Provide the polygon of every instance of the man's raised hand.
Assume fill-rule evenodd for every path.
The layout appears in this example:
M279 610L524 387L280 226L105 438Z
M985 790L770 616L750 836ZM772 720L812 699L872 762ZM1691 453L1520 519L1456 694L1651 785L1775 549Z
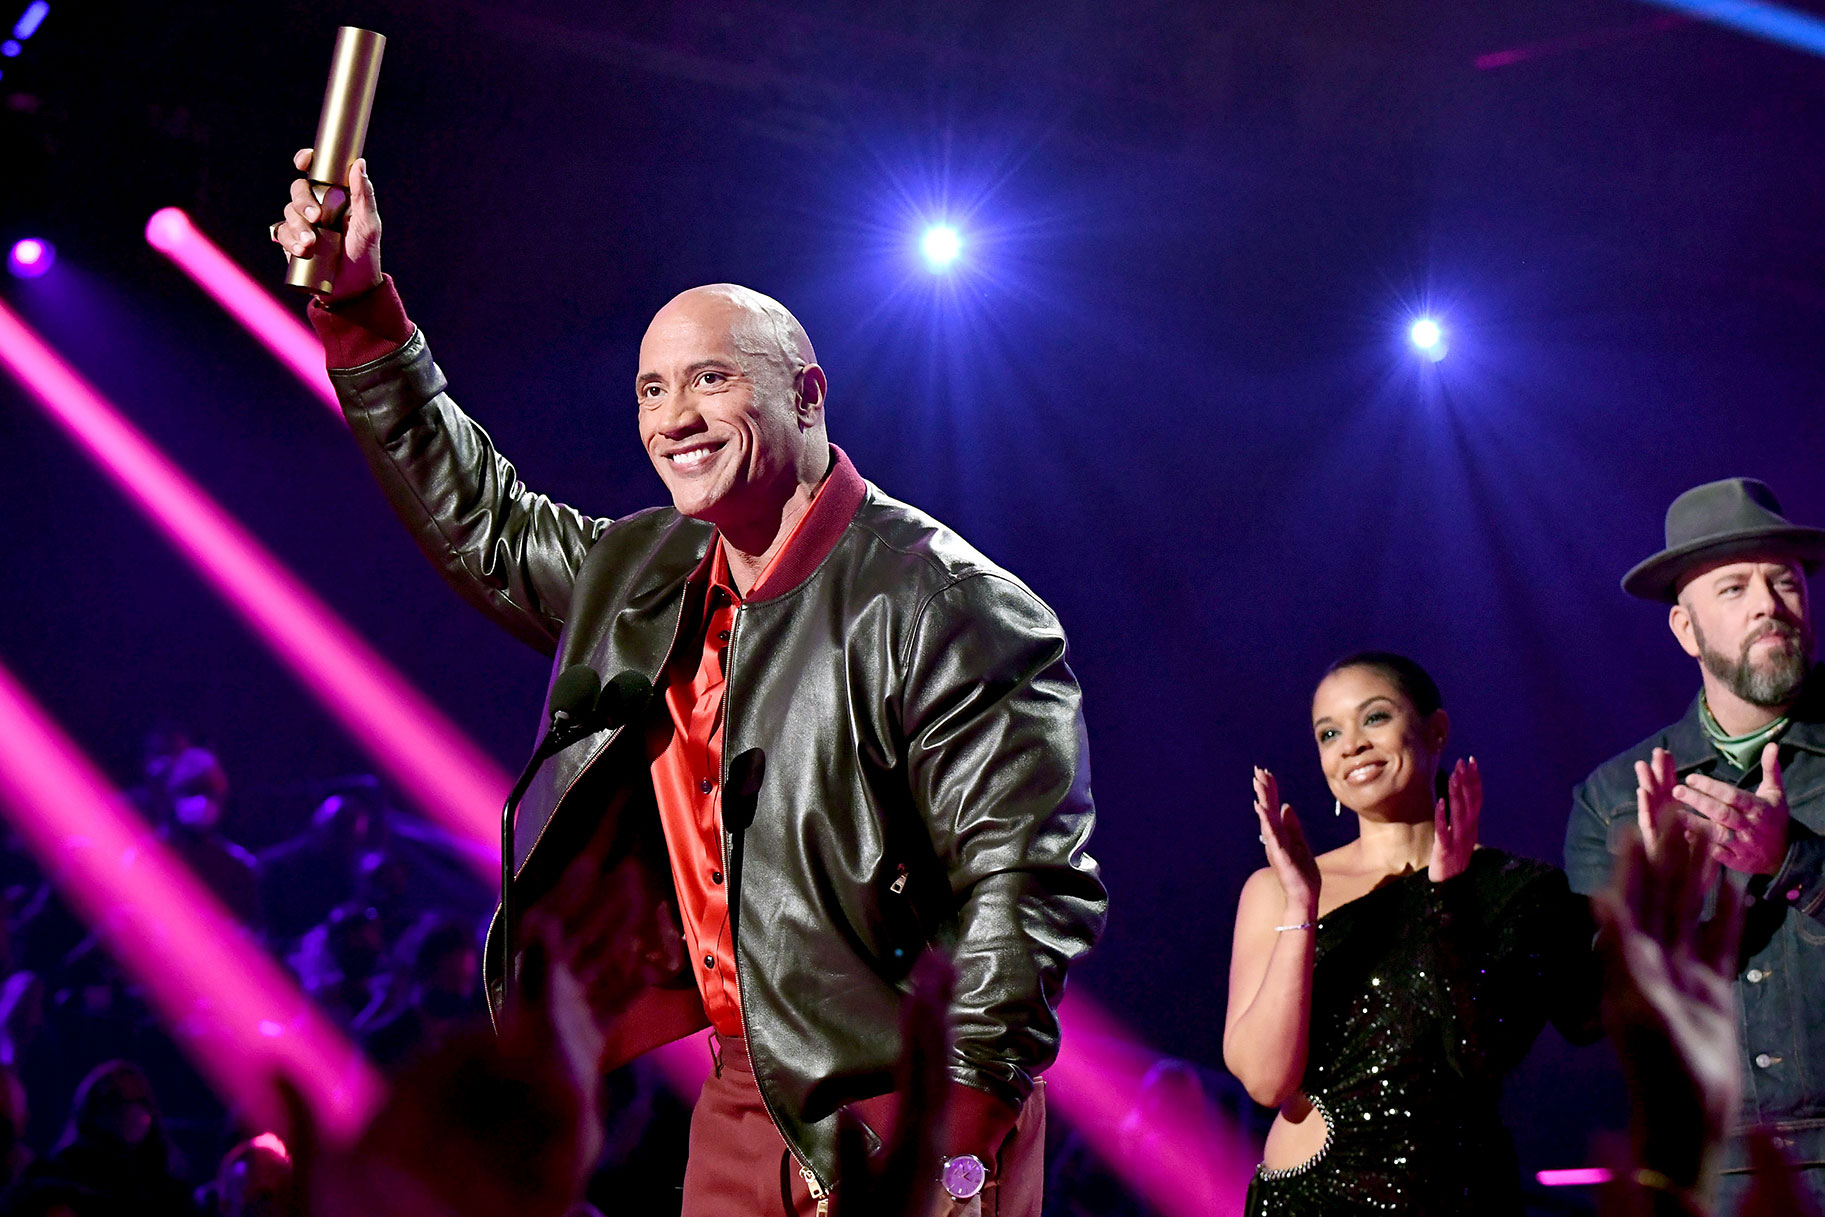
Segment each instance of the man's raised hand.
M1761 758L1763 777L1753 793L1704 775L1693 774L1672 793L1685 806L1703 817L1701 833L1710 843L1712 857L1724 866L1745 874L1773 874L1782 867L1788 846L1789 813L1776 742L1765 744Z
M342 250L329 295L318 297L330 304L362 294L382 282L380 255L381 223L364 157L355 161L351 171L347 213L343 227ZM290 256L311 257L319 244L314 226L324 215L324 204L319 203L307 178L294 179L282 220L271 229L272 239ZM294 166L301 172L308 170L312 160L312 149L305 148L294 155ZM324 202L332 207L340 200L332 196Z
M1637 779L1637 812L1640 834L1649 859L1658 859L1661 844L1668 832L1689 832L1684 822L1688 817L1685 809L1674 793L1679 784L1674 758L1668 749L1654 748L1649 761L1635 761L1634 768Z

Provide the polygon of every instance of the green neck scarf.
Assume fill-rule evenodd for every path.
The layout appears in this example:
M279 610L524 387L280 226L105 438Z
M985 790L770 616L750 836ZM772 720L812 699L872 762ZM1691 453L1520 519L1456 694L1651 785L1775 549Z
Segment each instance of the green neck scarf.
M1700 708L1702 727L1719 754L1745 774L1758 764L1761 752L1766 743L1779 737L1789 725L1790 719L1785 713L1764 726L1742 735L1730 736L1725 733L1711 712L1705 699L1701 696Z

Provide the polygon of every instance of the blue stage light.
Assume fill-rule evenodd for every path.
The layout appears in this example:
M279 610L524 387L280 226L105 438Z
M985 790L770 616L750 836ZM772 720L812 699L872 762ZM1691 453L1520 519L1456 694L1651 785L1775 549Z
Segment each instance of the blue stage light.
M21 45L18 41L11 39L0 41L0 56L10 57L17 57L21 52Z
M49 242L36 238L25 238L15 243L8 256L8 268L14 276L24 279L40 277L49 271L55 259L55 249Z
M1419 351L1434 362L1442 360L1447 352L1447 346L1442 328L1436 320L1423 317L1414 321L1409 331L1410 340Z
M1817 55L1825 55L1825 20L1788 6L1756 0L1649 0L1649 2Z
M945 271L958 259L962 249L962 238L956 229L949 225L935 225L928 228L921 239L920 248L928 266L935 272Z
M49 0L34 0L27 7L15 25L13 31L14 38L21 40L29 39L37 30L49 11Z

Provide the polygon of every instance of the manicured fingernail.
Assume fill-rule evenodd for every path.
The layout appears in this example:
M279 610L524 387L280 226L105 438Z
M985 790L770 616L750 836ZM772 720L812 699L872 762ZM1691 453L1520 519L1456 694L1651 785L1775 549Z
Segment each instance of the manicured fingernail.
M318 209L314 207L307 207L304 212L305 218L314 222L317 218L318 214Z

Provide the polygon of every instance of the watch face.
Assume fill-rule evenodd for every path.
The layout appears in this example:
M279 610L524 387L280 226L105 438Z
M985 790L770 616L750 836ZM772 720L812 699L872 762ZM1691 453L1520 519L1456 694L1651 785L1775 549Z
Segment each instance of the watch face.
M986 1167L980 1159L972 1155L962 1155L945 1160L941 1176L941 1182L946 1192L954 1199L965 1200L975 1197L982 1191L986 1180Z

